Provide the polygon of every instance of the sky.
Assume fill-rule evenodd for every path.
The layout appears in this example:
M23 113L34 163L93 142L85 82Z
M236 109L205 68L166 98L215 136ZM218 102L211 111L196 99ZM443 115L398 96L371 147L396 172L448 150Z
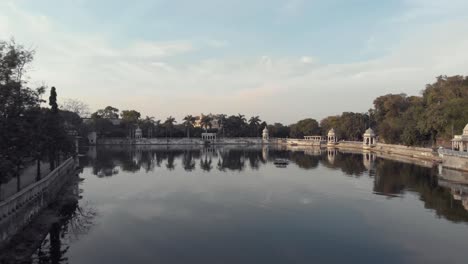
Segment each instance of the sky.
M111 105L121 110L134 109L148 116L163 120L171 114L179 120L187 114L214 113L258 115L265 121L289 124L304 118L320 119L347 111L366 112L376 97L390 93L403 93L417 95L439 75L468 75L468 0L458 0L216 0L0 0L0 39L7 40L13 38L19 43L36 50L35 59L29 70L28 81L30 86L56 86L60 99L70 98L86 102L93 111Z

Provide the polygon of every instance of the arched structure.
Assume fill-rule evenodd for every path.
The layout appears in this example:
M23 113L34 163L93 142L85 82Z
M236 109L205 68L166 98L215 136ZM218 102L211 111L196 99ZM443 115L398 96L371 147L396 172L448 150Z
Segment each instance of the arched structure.
M216 141L217 137L216 133L202 133L201 138L202 136L202 140L206 141L210 141L211 142Z
M269 132L266 126L265 126L264 130L263 128L262 137L263 141L268 141L269 139Z
M363 135L363 144L365 148L369 148L375 146L376 144L376 135L374 131L370 128L368 128Z
M140 127L138 126L135 130L135 139L141 139L142 137L142 131Z
M327 135L327 145L335 145L337 143L337 139L336 134L334 129L332 129L334 128L330 129Z
M463 132L463 134L461 135L455 135L453 139L452 140L452 150L457 150L463 152L467 152L468 150L468 124L464 127Z

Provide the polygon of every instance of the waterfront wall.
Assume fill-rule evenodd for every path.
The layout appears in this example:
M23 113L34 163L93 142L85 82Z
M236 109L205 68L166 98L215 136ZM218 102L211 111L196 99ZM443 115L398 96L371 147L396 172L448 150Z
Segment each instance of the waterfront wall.
M69 158L53 171L39 181L26 187L19 192L9 197L0 203L0 246L4 245L7 242L20 230L34 218L41 210L49 205L54 199L64 185L70 178L75 168L75 161L73 158Z
M317 141L308 140L302 139L282 138L273 138L269 139L268 144L280 145L297 146L310 146L317 147L324 146L326 145L326 141L319 142Z
M430 148L412 147L400 145L396 145L377 143L375 147L372 148L373 151L382 152L389 154L393 154L411 157L425 160L436 161L440 160L436 152L435 152Z
M115 138L98 138L97 141L97 145L203 145L207 142L199 138L147 138L137 139ZM218 139L208 142L212 145L243 145L262 144L262 138L218 138Z
M364 147L362 142L352 141L341 141L337 143L334 146L339 149L358 149L362 150L363 148Z
M442 150L439 150L439 155L442 159L442 166L445 168L453 169L463 171L467 171L468 173L468 154L467 152L463 152L444 149L440 149Z

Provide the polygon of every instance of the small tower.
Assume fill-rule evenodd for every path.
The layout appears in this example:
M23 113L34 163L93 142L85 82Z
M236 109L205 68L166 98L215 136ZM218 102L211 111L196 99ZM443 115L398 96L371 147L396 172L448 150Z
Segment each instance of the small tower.
M142 137L142 131L139 126L135 129L135 139L141 139Z
M374 131L370 128L368 128L363 135L363 147L368 149L369 148L374 147L376 144L376 135Z
M262 135L262 139L263 143L268 143L269 139L269 132L266 126L265 127L263 130Z
M89 132L88 135L88 141L90 145L96 145L97 143L97 134L94 130L93 132Z
M328 146L332 146L336 145L337 141L335 130L333 128L329 130L327 137L327 144Z

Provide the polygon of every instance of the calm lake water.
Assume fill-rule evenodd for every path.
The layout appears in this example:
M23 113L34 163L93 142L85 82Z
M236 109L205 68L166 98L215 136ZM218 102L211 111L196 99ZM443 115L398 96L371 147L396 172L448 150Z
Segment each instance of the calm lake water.
M33 263L48 261L55 263L257 263L468 263L468 197L455 193L456 188L467 188L461 185L451 189L438 178L438 170L384 159L366 154L347 154L328 150L292 151L263 148L214 148L198 149L101 147L88 150L87 156L81 159L83 181L77 187L81 195L77 206L63 212L66 217L52 228L41 246L31 258ZM291 160L287 167L277 167L272 163L277 157Z

